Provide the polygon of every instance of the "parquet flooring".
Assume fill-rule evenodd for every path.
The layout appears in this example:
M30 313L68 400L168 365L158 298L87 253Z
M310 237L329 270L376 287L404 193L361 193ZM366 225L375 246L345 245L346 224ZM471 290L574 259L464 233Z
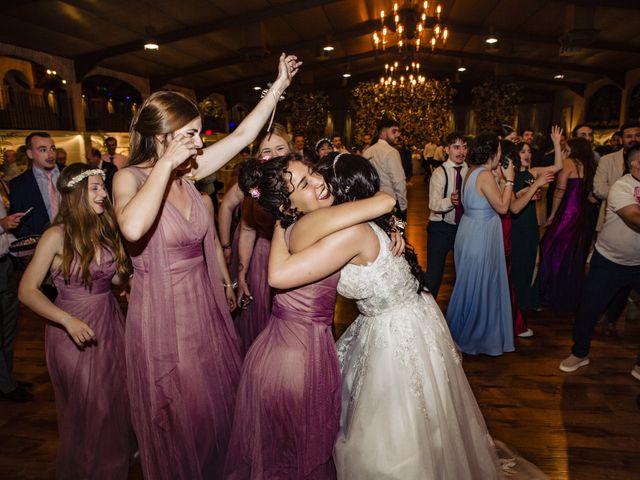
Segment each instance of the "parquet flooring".
M562 374L557 363L569 353L572 317L542 312L526 318L536 335L528 339L516 339L516 351L496 358L484 356L464 356L464 367L492 435L511 446L555 480L640 480L640 383L629 374L640 346L640 320L622 318L617 325L617 336L605 336L599 329L594 338L590 365L572 374ZM26 404L0 402L0 479L52 479L57 436L55 402L44 359L44 322L26 309L22 309L16 346L15 367L18 378L34 382L36 400ZM426 245L427 193L421 177L414 177L414 185L409 188L409 223L406 236L415 248L424 267ZM337 309L335 330L339 335L357 315L353 303L340 298ZM453 267L450 259L439 301L441 308L445 309L454 281ZM143 478L137 465L131 469L130 479Z

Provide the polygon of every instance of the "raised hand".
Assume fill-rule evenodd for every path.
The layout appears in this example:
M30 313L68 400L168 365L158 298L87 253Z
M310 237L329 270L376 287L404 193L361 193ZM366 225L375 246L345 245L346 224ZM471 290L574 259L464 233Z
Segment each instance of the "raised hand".
M297 73L299 68L302 64L295 55L287 55L282 53L279 60L278 75L276 82L281 90L285 89L290 85L293 78Z
M563 131L563 129L556 125L555 124L552 128L550 136L554 144L555 145L560 143L562 137Z
M197 155L197 149L193 138L182 134L177 134L170 142L159 161L160 162L170 163L172 171L193 156Z

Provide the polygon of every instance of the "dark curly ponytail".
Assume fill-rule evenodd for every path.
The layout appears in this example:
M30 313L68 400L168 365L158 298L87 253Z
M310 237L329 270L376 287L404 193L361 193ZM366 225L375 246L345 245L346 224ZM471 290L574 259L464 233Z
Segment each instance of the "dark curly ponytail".
M476 166L485 164L488 161L496 154L500 145L498 136L496 134L489 132L483 132L473 139L470 146L468 156L467 156L469 165L474 165Z
M284 156L274 157L263 163L256 159L251 159L241 164L238 183L240 188L245 195L256 199L258 203L281 222L282 227L287 228L304 214L292 206L289 198L291 191L291 174L288 169L289 163L293 161L298 161L310 167L311 163L299 155L295 154L289 154Z

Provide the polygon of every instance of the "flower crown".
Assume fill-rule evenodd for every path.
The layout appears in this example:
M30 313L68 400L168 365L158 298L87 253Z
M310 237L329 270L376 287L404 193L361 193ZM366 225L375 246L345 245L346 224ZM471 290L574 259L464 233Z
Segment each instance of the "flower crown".
M324 142L328 143L333 149L333 143L327 138L322 138L316 142L315 146L315 150L317 151L322 143Z
M90 176L100 176L104 181L106 178L104 171L101 169L90 169L92 170L87 170L75 176L68 182L66 186L70 188L76 185Z

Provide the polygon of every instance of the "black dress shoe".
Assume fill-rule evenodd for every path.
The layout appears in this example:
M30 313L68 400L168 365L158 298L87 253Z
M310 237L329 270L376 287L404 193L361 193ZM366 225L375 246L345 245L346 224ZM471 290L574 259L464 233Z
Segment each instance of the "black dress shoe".
M16 402L27 402L33 400L34 398L33 394L32 394L22 387L18 386L13 390L6 393L0 393L0 399Z
M24 381L17 380L17 384L18 386L24 388L22 389L26 389L30 390L33 389L34 385L32 382Z

